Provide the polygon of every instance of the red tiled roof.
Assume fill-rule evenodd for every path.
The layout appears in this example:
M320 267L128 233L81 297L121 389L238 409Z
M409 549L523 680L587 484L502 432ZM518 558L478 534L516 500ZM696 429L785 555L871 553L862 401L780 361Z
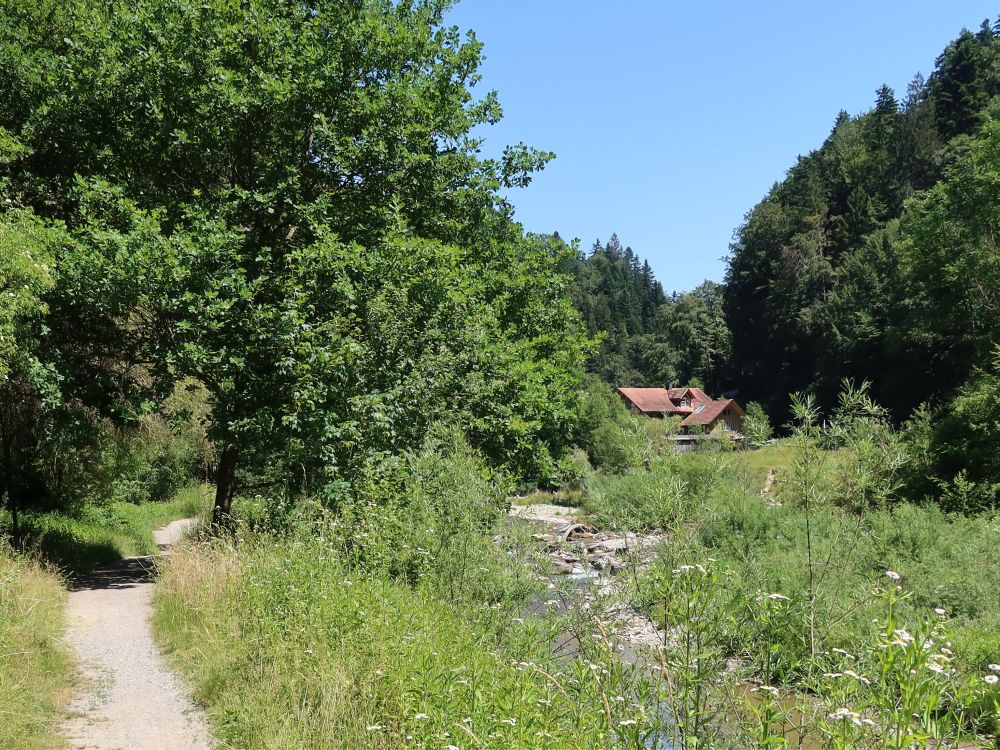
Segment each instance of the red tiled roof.
M667 389L661 388L618 388L616 391L643 413L675 413L677 408L670 400Z
M698 408L681 422L681 426L700 425L710 425L728 406L733 405L742 416L744 410L732 399L724 399L726 400L709 401L702 406L702 408Z

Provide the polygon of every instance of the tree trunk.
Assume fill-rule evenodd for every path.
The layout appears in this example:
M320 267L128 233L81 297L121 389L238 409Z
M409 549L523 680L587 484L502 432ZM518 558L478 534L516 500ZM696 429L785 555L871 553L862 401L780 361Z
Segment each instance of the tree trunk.
M216 491L213 520L217 524L230 515L232 502L236 488L236 472L238 461L238 452L235 446L227 445L221 455L216 478Z

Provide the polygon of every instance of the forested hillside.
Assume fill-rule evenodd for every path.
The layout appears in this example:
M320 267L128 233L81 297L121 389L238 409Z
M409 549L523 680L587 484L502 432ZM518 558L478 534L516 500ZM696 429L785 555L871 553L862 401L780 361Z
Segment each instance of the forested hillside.
M589 253L578 252L567 257L563 267L572 277L571 297L585 324L589 335L600 339L600 346L588 362L589 369L614 386L666 386L672 383L700 384L714 392L733 386L729 380L730 336L724 320L721 285L708 280L688 293L665 295L661 282L655 278L648 261L644 261L629 247L623 248L617 235L613 235L607 243L595 242Z
M731 248L724 295L734 368L743 392L777 410L783 409L789 392L812 390L825 407L832 404L842 378L872 381L875 395L901 418L922 402L946 402L976 367L988 366L1000 337L1000 257L997 252L1000 197L1000 57L999 27L984 22L977 34L965 31L942 52L929 79L915 78L901 98L886 86L879 88L873 109L855 118L841 111L821 148L801 158L759 204L749 212Z

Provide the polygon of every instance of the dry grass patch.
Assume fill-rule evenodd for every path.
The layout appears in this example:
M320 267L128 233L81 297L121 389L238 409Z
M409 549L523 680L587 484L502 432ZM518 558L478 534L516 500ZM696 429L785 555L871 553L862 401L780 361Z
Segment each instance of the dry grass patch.
M56 731L74 681L72 663L63 644L65 590L58 576L36 562L16 555L4 542L0 542L0 747L12 750L45 750L62 747L63 743Z

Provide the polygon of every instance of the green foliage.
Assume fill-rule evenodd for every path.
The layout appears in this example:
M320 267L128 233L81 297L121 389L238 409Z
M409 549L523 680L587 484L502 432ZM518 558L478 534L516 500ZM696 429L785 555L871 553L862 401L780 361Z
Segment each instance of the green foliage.
M0 380L8 380L13 372L27 374L31 368L31 353L36 347L34 339L38 332L37 326L46 309L42 296L54 285L54 246L60 237L57 232L48 229L28 211L10 211L0 215Z
M997 442L1000 438L1000 408L997 397L1000 392L1000 352L991 366L975 372L969 382L961 388L947 405L933 412L927 409L917 412L907 425L906 436L908 449L914 457L913 465L906 476L908 489L915 499L934 499L944 510L971 513L997 508L1000 501L1000 463L997 458Z
M57 256L58 284L47 294L49 335L41 357L59 385L43 395L29 382L25 402L88 408L121 426L149 414L179 381L205 389L207 435L217 450L220 507L225 511L239 481L284 483L287 496L320 493L331 506L351 495L351 487L381 463L419 445L429 426L448 415L493 462L546 482L556 476L574 427L579 374L586 346L559 272L566 250L525 238L500 190L525 185L552 155L515 145L500 160L481 159L473 129L501 117L494 93L474 96L482 45L442 22L448 3L328 2L297 9L269 0L247 9L229 2L47 3L32 8L13 0L0 4L3 101L0 105L0 185L11 205L30 208L49 226L64 226L69 236ZM30 428L46 411L35 407L19 412Z
M762 405L756 402L749 402L746 406L746 414L744 418L742 432L751 447L760 447L773 437L773 428L769 418Z
M721 389L728 375L730 338L722 307L722 287L708 280L689 293L666 296L647 262L643 261L628 247L623 249L616 234L605 244L595 243L589 255L578 253L567 261L566 267L573 279L572 298L590 334L601 337L601 347L589 358L588 369L615 386L665 386L675 382L693 383L698 379L714 390Z
M841 112L822 147L799 159L789 172L747 216L732 245L724 295L727 321L733 335L733 365L740 374L740 391L763 403L771 415L781 414L789 392L812 390L822 408L833 407L842 378L871 382L873 392L898 418L964 380L973 365L997 343L993 238L996 230L996 128L988 116L991 98L1000 88L1000 42L989 28L976 36L966 31L939 56L931 80L915 79L901 104L885 85L879 89L873 109L855 118Z
M19 514L23 545L66 573L74 575L85 574L99 567L126 557L157 554L158 550L152 532L174 520L207 515L210 504L208 489L204 485L188 487L176 492L168 501L138 504L118 501L86 506L71 515L57 510L49 511L22 509ZM10 513L0 513L0 533L7 535L11 526Z
M167 560L155 596L155 631L170 655L191 678L221 741L246 748L312 747L349 748L361 746L435 748L471 739L486 748L534 748L542 738L546 747L641 747L659 721L649 681L617 660L608 642L591 628L544 611L555 608L561 593L545 589L533 569L535 544L526 533L493 543L505 487L454 431L437 429L420 452L405 457L397 473L366 485L364 498L332 515L318 505L316 516L277 524L278 536L242 529L236 541L221 541L175 550ZM567 657L554 654L550 644L570 626L579 634L579 653ZM535 600L542 614L526 615ZM240 514L255 507L243 502ZM274 509L263 497L262 510Z
M59 746L58 730L68 690L74 683L73 667L63 641L65 592L58 577L48 569L23 556L15 556L5 542L0 541L0 655L0 700L5 708L0 713L0 746L28 750L45 750Z
M903 337L913 345L929 353L943 385L958 385L973 369L991 356L1000 339L1000 262L997 251L997 230L1000 225L1000 211L994 199L1000 187L1000 123L989 118L973 136L958 138L952 145L953 159L945 171L945 179L909 204L902 226L905 238L901 245L901 268L906 286Z

